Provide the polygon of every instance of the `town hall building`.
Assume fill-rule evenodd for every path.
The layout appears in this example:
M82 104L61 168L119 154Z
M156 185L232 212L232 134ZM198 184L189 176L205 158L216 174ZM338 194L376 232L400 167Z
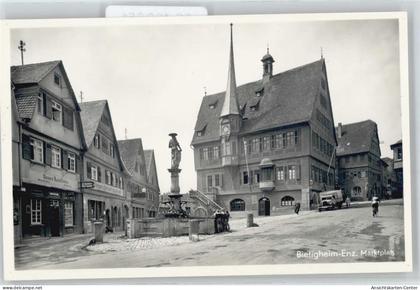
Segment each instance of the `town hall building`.
M305 210L315 206L319 201L318 193L324 190L333 189L335 184L335 158L334 149L337 144L325 62L324 58L274 75L274 58L267 52L261 60L263 68L262 79L238 86L236 84L232 31L232 25L227 90L223 92L204 96L199 110L192 142L198 189L234 215L250 212L261 215L269 215L287 211L298 201Z

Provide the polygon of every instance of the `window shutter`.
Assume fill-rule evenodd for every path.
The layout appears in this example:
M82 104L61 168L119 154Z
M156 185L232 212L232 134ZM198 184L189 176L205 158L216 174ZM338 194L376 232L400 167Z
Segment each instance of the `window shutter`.
M30 136L23 134L22 135L22 155L23 159L30 160L34 158L33 146L30 143Z
M67 151L62 149L62 155L61 153L62 159L62 167L67 170L69 169L68 158L68 153Z
M97 176L98 182L101 182L101 168L99 165L97 168Z
M89 162L87 162L87 178L91 179L92 178L91 171L91 163Z
M52 119L52 114L53 116L52 109L52 102L50 98L48 97L45 98L46 102L45 101L46 105L45 116L50 119Z
M44 142L45 146L45 164L50 165L52 164L52 151L51 144L45 143Z
M82 164L81 159L79 155L76 155L75 158L75 167L76 173L80 174L82 171L82 166L83 162Z
M63 126L67 128L68 129L73 130L73 110L69 109L65 107L63 107Z
M298 165L296 167L296 179L299 180L300 180L300 175L301 167L302 166Z
M220 174L219 183L221 188L223 188L223 174Z
M45 93L42 93L43 107L43 114L45 117L46 113L46 104L47 98Z

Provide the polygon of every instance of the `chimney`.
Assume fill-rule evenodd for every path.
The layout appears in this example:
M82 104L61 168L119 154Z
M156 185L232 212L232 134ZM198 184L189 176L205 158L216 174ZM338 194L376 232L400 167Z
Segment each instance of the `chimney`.
M340 123L342 122L338 123L337 132L337 137L340 138L342 137L342 123Z

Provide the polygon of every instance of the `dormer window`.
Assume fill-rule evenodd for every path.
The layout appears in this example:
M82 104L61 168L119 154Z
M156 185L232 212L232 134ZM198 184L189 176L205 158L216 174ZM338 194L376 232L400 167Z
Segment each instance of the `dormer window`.
M255 102L251 105L250 106L251 111L255 111L259 109L259 106L260 100L259 100Z
M214 102L209 104L209 108L211 109L215 109L217 105L217 101Z
M255 93L257 97L262 97L264 93L264 88L260 88L262 89L257 90Z
M204 136L205 132L205 131L207 124L205 124L200 130L200 128L197 130L196 131L197 137L201 137Z
M61 76L59 74L55 73L54 76L54 83L59 86L60 86L61 80Z

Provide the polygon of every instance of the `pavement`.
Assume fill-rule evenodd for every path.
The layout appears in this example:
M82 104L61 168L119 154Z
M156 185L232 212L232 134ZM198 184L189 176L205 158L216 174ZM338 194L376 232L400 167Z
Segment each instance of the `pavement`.
M382 202L379 211L379 216L374 219L368 202L340 210L321 212L316 211L302 212L298 215L293 214L279 216L257 217L253 220L259 227L246 228L246 219L230 220L232 232L213 235L201 235L199 242L192 242L186 237L127 239L119 234L105 235L104 243L86 247L90 237L79 237L56 243L49 243L20 247L15 250L16 269L53 269L98 268L180 266L239 265L305 263L365 262L386 261L404 261L404 245L403 206L401 200Z

